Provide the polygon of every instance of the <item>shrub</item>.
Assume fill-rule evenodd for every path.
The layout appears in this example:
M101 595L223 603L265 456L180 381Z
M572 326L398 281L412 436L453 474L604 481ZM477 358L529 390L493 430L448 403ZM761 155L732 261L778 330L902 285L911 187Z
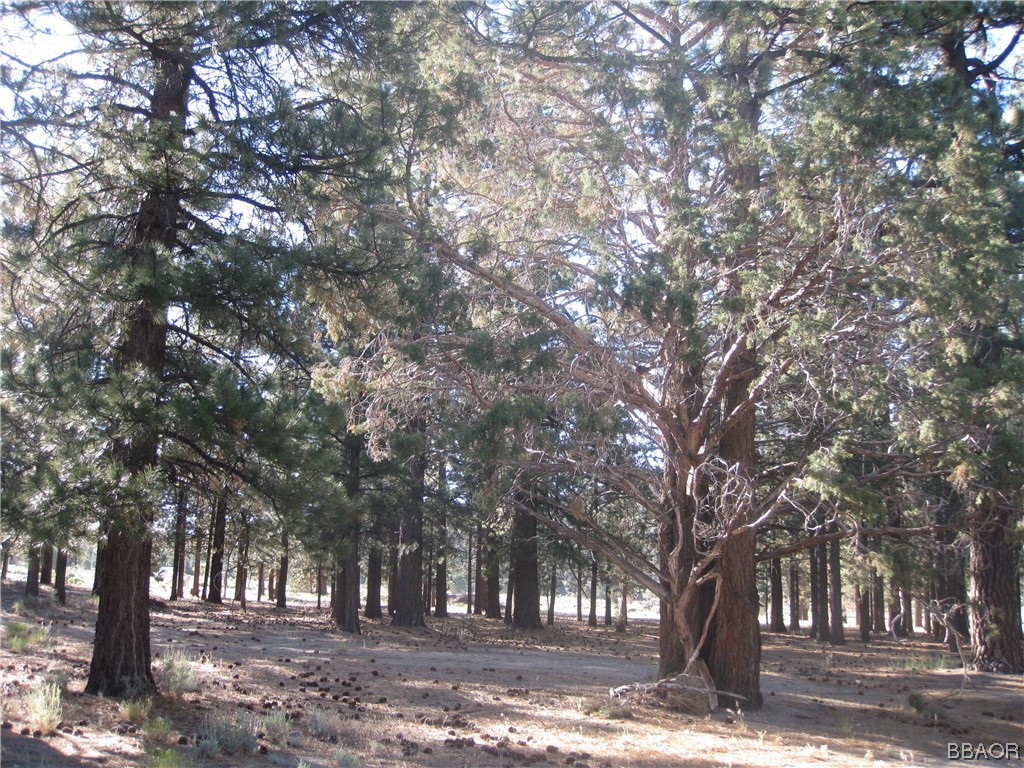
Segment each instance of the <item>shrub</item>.
M50 624L33 627L20 622L13 622L6 625L5 637L7 647L13 651L23 651L48 639L50 632Z
M62 718L62 708L61 687L55 683L46 683L28 693L26 701L29 724L46 733L50 733L55 731Z
M281 709L277 709L264 716L262 720L263 731L267 740L273 743L281 743L286 739L289 731L289 721L287 713Z
M183 652L173 651L162 657L160 665L163 681L163 689L168 692L178 694L196 691L198 687L196 671L198 663L195 658Z
M338 727L337 716L321 708L318 708L311 711L304 720L306 731L314 738L323 740L337 735Z
M257 719L245 712L238 712L233 720L209 714L204 717L200 725L197 749L201 756L211 758L219 752L229 755L252 753L256 748L259 723Z
M143 724L142 729L145 736L150 739L157 741L163 741L169 736L172 726L171 722L167 718L159 717L154 717L146 720Z
M336 768L365 768L366 764L365 759L356 754L343 751L338 751L334 757L334 761Z
M178 751L168 748L158 748L151 753L149 759L149 764L150 768L188 768L192 765L192 761Z
M118 708L121 717L134 723L143 723L148 717L152 707L152 699L129 699L119 703Z

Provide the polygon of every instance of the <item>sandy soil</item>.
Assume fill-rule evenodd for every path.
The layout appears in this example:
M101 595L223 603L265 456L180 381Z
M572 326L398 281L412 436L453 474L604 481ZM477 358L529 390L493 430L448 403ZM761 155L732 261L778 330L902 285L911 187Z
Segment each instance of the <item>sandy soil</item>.
M203 766L365 766L378 768L555 765L595 768L694 766L947 766L947 742L1024 744L1024 682L1019 678L972 672L966 677L939 645L917 641L898 644L885 639L833 648L797 636L765 635L762 684L766 705L756 712L717 712L705 718L673 712L644 697L625 702L609 698L609 687L651 681L656 672L657 628L652 621L632 621L625 635L603 626L591 629L566 616L540 632L513 631L500 622L459 614L447 619L429 618L426 630L399 630L382 621L365 621L361 636L344 636L307 600L281 612L264 604L210 606L194 600L154 604L152 627L154 655L182 651L195 657L200 690L155 698L150 715L171 721L171 733L157 741L123 718L116 701L83 695L96 605L83 590L72 590L68 608L55 607L44 597L41 606L13 615L21 584L7 583L1 599L6 636L12 622L51 626L48 639L26 650L12 651L5 640L1 657L4 730L0 731L3 768L149 765L154 749L174 749L184 765ZM261 716L278 708L289 714L289 736L275 741L264 735L255 754L203 758L195 746L202 718L211 713L230 717L243 710ZM55 734L33 734L24 699L32 688L59 675L67 677L62 723Z

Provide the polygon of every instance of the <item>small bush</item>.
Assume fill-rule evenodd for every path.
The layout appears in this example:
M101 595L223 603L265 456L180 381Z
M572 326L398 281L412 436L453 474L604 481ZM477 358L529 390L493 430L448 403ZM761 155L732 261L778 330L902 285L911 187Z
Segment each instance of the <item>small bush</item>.
M909 694L908 701L909 705L915 710L919 712L923 712L927 710L928 706L924 695L918 692Z
M336 768L365 768L366 764L365 759L356 754L343 751L338 751L334 757L334 761Z
M267 740L275 744L283 742L287 737L289 730L289 720L287 714L284 710L279 709L273 711L262 718L263 731Z
M590 702L583 710L585 714L598 717L605 719L632 719L633 715L631 708L614 703L602 702Z
M27 650L29 648L45 641L49 638L50 630L50 624L35 627L19 622L11 622L6 627L5 638L8 649L18 652Z
M134 723L143 723L148 717L152 707L152 699L129 699L121 702L118 706L119 712L121 717Z
M143 732L146 737L155 741L165 741L170 734L172 726L170 719L160 717L146 719L142 727Z
M323 709L318 708L311 711L304 720L306 730L313 738L324 740L337 735L338 727L338 721L336 715Z
M180 694L198 690L197 674L196 674L198 662L195 658L183 652L173 651L162 657L160 665L163 681L163 689L170 693Z
M149 764L150 768L189 768L193 762L181 753L173 749L167 748L157 748L149 755Z
M62 717L62 694L60 686L54 683L46 683L28 693L26 701L29 724L45 733L55 732L56 728Z
M212 758L219 752L229 755L252 753L256 748L259 723L257 719L245 712L238 712L233 721L208 713L201 722L198 736L197 751L204 757Z

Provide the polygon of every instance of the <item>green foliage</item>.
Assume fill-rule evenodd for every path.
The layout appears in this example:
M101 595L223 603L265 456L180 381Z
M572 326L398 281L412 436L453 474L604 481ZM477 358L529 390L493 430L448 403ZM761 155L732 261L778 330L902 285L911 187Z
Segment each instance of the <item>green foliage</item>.
M144 698L146 699L130 699L120 702L118 706L119 715L123 718L131 721L135 723L143 723L149 716L152 706L152 699Z
M199 728L196 749L199 754L207 758L213 758L219 754L232 755L243 755L250 754L256 749L258 730L261 722L244 711L239 711L233 719L211 713L204 715Z
M32 626L19 622L6 622L4 626L4 635L5 645L11 650L18 652L24 651L37 645L43 644L49 640L51 624L46 624L38 626Z
M46 733L51 733L55 731L62 718L62 691L60 686L55 683L44 683L30 691L26 698L27 720L30 726Z
M191 692L198 690L197 670L198 662L195 657L185 652L177 651L169 651L161 656L159 665L162 675L162 688L166 693L179 694Z

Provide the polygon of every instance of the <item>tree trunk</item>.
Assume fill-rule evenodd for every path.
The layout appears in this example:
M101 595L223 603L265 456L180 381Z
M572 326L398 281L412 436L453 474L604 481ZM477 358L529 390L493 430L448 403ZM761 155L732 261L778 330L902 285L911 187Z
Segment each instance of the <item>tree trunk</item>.
M389 531L389 565L388 588L388 595L386 609L389 616L394 616L397 598L398 584L398 561L399 557L398 540L398 528L394 528Z
M245 525L239 540L238 561L236 565L235 586L233 600L240 603L244 610L246 603L246 591L248 575L248 570L246 566L248 543L248 526Z
M628 576L624 572L621 576L621 583L620 606L619 613L615 625L615 632L622 633L626 631L628 619L627 613L628 609L628 600L630 584Z
M590 582L589 599L588 627L598 627L597 612L597 598L599 567L596 553L591 553L592 558L590 572L591 578Z
M287 607L287 588L289 561L289 539L287 529L282 528L281 537L281 542L282 552L280 558L277 576L276 593L276 604L277 608L283 609Z
M68 552L65 548L61 548L57 550L55 574L55 582L54 586L57 604L63 606L67 604L66 586L67 582Z
M265 586L265 563L261 560L258 564L257 579L258 583L257 590L257 603L262 602Z
M270 602L276 602L276 586L275 582L276 578L276 569L271 569L267 578L267 595Z
M198 516L197 518L197 526L194 533L195 539L195 547L193 571L193 583L191 593L193 597L200 597L200 577L202 561L202 544L206 533L198 526Z
M485 584L486 592L484 615L488 618L502 619L500 596L500 566L495 535L488 531L486 539L486 580Z
M783 601L784 597L782 566L781 559L775 558L769 561L770 607L769 631L775 633L784 633L786 629L784 617Z
M105 610L98 611L92 660L85 693L121 698L131 698L152 694L156 687L151 668L149 605L149 584L152 540L123 530L118 526L111 526L103 552L103 573L117 574L117 578L105 579L100 599L101 605L106 603Z
M427 457L424 446L411 460L411 482L410 495L399 526L398 540L397 583L389 586L389 592L396 592L392 625L402 627L420 627L425 625L422 597L423 569L422 538ZM421 439L425 439L423 419L417 419L412 429L413 434L418 434Z
M819 635L819 629L822 621L820 593L819 589L820 581L818 573L819 568L818 547L814 546L809 549L809 588L811 623L809 634L810 639L817 639Z
M873 565L870 570L872 601L872 628L874 632L882 633L886 632L885 611L885 593L884 580L878 573Z
M485 539L484 538L482 525L478 523L477 528L476 567L475 572L476 594L473 611L474 615L483 615L488 598L488 593L486 575L484 568Z
M371 539L367 559L367 592L364 613L365 618L381 618L383 614L381 597L382 585L383 552L381 544L383 532L383 527L378 517L374 521L371 531Z
M512 616L515 581L515 561L510 557L504 614L504 623L511 625L513 618Z
M467 615L471 615L473 611L474 597L474 567L473 544L473 536L472 531L467 533L467 570L466 574L467 594L467 600L466 611Z
M795 557L791 557L789 564L789 610L790 614L789 631L793 633L797 633L801 630L800 623L800 611L801 607L799 571Z
M94 645L86 693L110 696L144 696L156 691L150 667L149 581L152 555L151 524L156 510L133 501L130 515L112 515L107 527L107 542L102 556L104 575L118 575L105 580L100 593ZM181 208L180 185L174 182L179 169L169 166L153 176L154 182L144 195L123 250L125 265L147 283L133 290L139 299L126 306L123 334L112 361L112 373L118 376L136 376L138 369L157 380L164 374L167 335L166 306L153 299L159 275L157 254L175 250ZM166 55L161 48L153 48L157 74L147 117L155 144L170 148L181 146L192 71L183 57ZM134 478L157 468L159 437L154 426L145 425L120 433L120 425L111 425L115 432L111 456Z
M209 584L206 601L210 603L221 604L223 600L224 558L224 551L226 532L227 504L227 495L224 490L217 494L214 506L212 524L213 536L210 549L210 565L208 571Z
M1021 623L1020 569L1021 561L1021 541L1017 531L1018 514L1007 505L1000 506L988 500L988 508L983 510L980 525L970 527L972 592L971 597L971 622L972 638L975 649L974 663L979 669L1019 674L1024 673L1024 636Z
M53 580L54 549L52 545L47 543L42 546L40 552L39 581L40 585L53 586Z
M583 596L584 592L583 581L583 565L578 563L573 568L577 589L576 596L577 618L577 622L583 622Z
M831 634L829 615L829 578L828 555L828 544L822 543L817 546L818 570L818 597L820 608L820 619L818 625L818 640L829 641Z
M25 597L34 600L39 597L40 575L40 545L32 544L29 549L28 566L25 590Z
M513 627L526 629L538 629L543 627L540 612L540 588L539 561L537 537L537 519L527 511L517 508L514 514L512 538L512 557L515 565L510 567L514 575L514 587ZM527 504L537 503L528 495L521 500Z
M443 455L439 459L438 476L438 492L439 502L436 565L435 566L435 597L434 608L435 616L444 618L448 616L448 589L447 566L448 547L447 530L447 510L448 504L447 481L447 457Z
M182 569L184 561L185 535L185 521L186 491L184 486L178 486L175 495L175 520L173 546L171 586L169 600L174 601L183 596L180 590L180 585L182 581Z
M833 645L845 645L844 619L845 615L843 604L843 599L841 573L841 553L839 540L834 540L829 543L830 561L830 611L831 617L830 640Z
M335 576L333 605L334 620L339 629L347 633L360 634L359 608L360 604L360 520L356 514L346 527L345 546L343 552L344 559L339 570ZM363 449L362 439L352 436L346 438L347 460L345 488L347 497L353 502L353 508L358 508L357 501L361 493L361 472Z
M0 583L6 582L7 578L10 561L10 550L11 548L9 543L6 539L3 543L2 554L2 565L0 565Z
M913 600L911 583L909 580L900 591L901 611L903 615L903 623L906 634L909 638L915 634L913 605L915 601Z
M549 588L549 597L547 609L547 618L546 622L548 626L553 626L555 619L555 603L557 595L557 573L558 575L557 561L552 560Z
M611 600L612 593L610 575L605 580L605 609L604 622L605 626L611 626L613 623L612 598Z
M871 609L870 590L858 584L856 588L856 592L859 608L859 626L860 638L862 642L869 642L871 638Z

